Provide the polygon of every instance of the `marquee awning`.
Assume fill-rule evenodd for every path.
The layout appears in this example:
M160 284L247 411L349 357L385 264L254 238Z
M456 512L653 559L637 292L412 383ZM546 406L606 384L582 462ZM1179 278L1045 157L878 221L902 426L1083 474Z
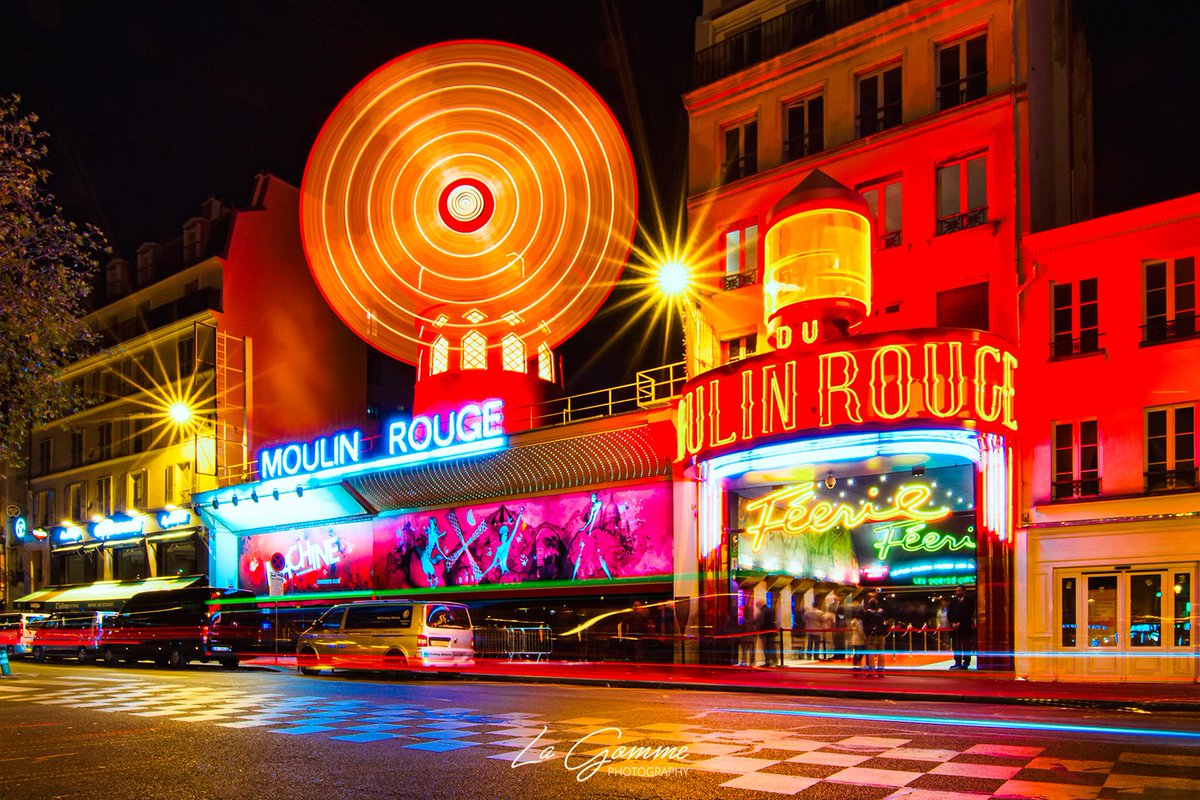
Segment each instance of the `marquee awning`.
M55 587L36 591L16 599L13 603L47 603L51 604L108 602L128 599L138 593L188 587L201 580L200 576L159 578L140 581L103 581L81 586Z

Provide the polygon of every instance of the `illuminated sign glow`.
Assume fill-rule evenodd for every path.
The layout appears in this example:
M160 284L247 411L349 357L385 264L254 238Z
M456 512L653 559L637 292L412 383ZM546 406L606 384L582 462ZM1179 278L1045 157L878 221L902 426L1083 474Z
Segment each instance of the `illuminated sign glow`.
M192 516L191 512L185 509L161 510L157 515L157 521L160 528L164 530L184 526L190 524L192 520Z
M53 541L58 544L64 544L78 542L83 540L83 530L76 526L66 526L54 530Z
M857 338L863 344L857 348L797 353L788 350L763 353L698 377L686 385L677 410L678 460L768 437L805 430L913 419L968 422L1002 431L1016 429L1013 402L1016 358L1000 338L982 332L935 330L922 340L918 332L906 332L907 341L894 343L895 333Z
M24 517L18 516L13 519L13 533L17 540L22 540L26 537L28 529L26 520Z
M931 553L947 550L954 551L977 548L972 534L957 537L953 535L933 530L926 530L927 526L924 522L914 521L903 523L896 523L876 527L873 532L882 537L872 544L881 561L885 561L894 547L906 552L927 552ZM897 574L899 569L894 569L892 574Z
M447 412L444 422L440 413L430 416L418 415L409 421L399 420L389 424L387 438L388 456L412 452L421 452L503 436L503 400L493 399L479 404L467 403L458 410Z
M112 539L135 537L143 534L146 518L140 515L132 517L108 517L88 525L89 531L94 538L104 541Z
M358 462L360 458L361 431L355 430L335 434L329 437L322 437L311 442L301 443L291 443L261 451L259 459L260 477L264 480L285 476L296 475Z
M892 520L931 521L946 518L952 510L944 507L925 508L931 501L932 493L929 487L922 484L910 484L901 487L894 492L890 505L879 507L875 502L878 492L878 487L871 487L868 494L869 498L856 506L824 500L813 502L817 495L815 483L803 483L781 488L756 499L747 505L747 510L758 515L745 531L751 536L751 549L756 552L761 549L764 538L771 533L777 532L787 535L798 535L810 532L820 533L839 527L850 529L866 523Z

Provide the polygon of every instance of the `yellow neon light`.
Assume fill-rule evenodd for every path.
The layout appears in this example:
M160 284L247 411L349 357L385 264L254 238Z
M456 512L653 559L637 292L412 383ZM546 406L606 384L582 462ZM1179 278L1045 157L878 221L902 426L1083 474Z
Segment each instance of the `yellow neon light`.
M877 415L884 419L896 419L905 415L911 403L912 371L911 357L906 349L896 344L880 348L872 358L871 385L871 400ZM894 388L897 401L894 408L888 406L889 388ZM896 358L891 370L885 361L890 355Z
M879 507L874 502L879 490L873 486L868 493L868 499L856 508L848 504L822 500L809 504L816 496L816 483L802 483L776 490L747 504L747 512L758 513L757 519L745 529L750 534L752 551L758 552L768 533L777 532L787 535L798 535L811 532L822 533L837 527L854 528L868 522L881 522L899 520L928 522L945 518L951 513L951 508L945 507L929 510L921 508L931 500L932 490L924 484L906 484L893 493L890 506Z
M832 424L832 398L835 393L845 394L845 406L846 416L853 422L862 423L861 406L856 393L852 387L858 373L858 366L852 354L844 351L839 351L820 355L820 425L825 428ZM842 379L840 383L834 383L834 361L842 361Z

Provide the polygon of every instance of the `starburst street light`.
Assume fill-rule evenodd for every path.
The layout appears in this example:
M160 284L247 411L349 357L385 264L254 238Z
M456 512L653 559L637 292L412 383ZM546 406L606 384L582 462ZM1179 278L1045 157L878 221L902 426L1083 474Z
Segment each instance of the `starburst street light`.
M168 414L172 421L178 425L186 425L192 418L193 414L191 408L185 403L183 401L172 403L168 409Z
M669 260L658 265L657 270L658 289L663 295L669 298L676 298L686 295L690 287L691 277L687 265L678 260Z

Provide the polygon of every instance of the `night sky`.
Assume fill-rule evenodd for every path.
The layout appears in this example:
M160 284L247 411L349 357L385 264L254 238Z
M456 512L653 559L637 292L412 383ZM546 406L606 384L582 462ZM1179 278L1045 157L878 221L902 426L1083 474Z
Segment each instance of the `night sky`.
M634 149L645 221L651 180L665 199L678 201L686 152L686 119L679 96L687 87L699 0L504 0L443 2L342 0L209 0L205 2L0 0L0 93L19 92L50 133L52 186L71 219L94 222L108 237L115 253L131 258L141 241L172 239L209 194L235 206L247 203L254 173L265 169L298 186L307 156L321 124L346 92L376 67L418 46L459 38L491 38L523 44L561 61L593 86L614 110ZM1104 213L1200 190L1200 163L1191 150L1200 122L1196 97L1200 12L1179 3L1078 2L1092 42L1095 86L1097 212ZM639 331L609 346L603 368L579 369L598 346L608 343L619 320L603 313L562 348L570 390L593 388L632 378L631 360L643 367L679 357L680 330ZM647 345L639 361L628 357L644 339Z

